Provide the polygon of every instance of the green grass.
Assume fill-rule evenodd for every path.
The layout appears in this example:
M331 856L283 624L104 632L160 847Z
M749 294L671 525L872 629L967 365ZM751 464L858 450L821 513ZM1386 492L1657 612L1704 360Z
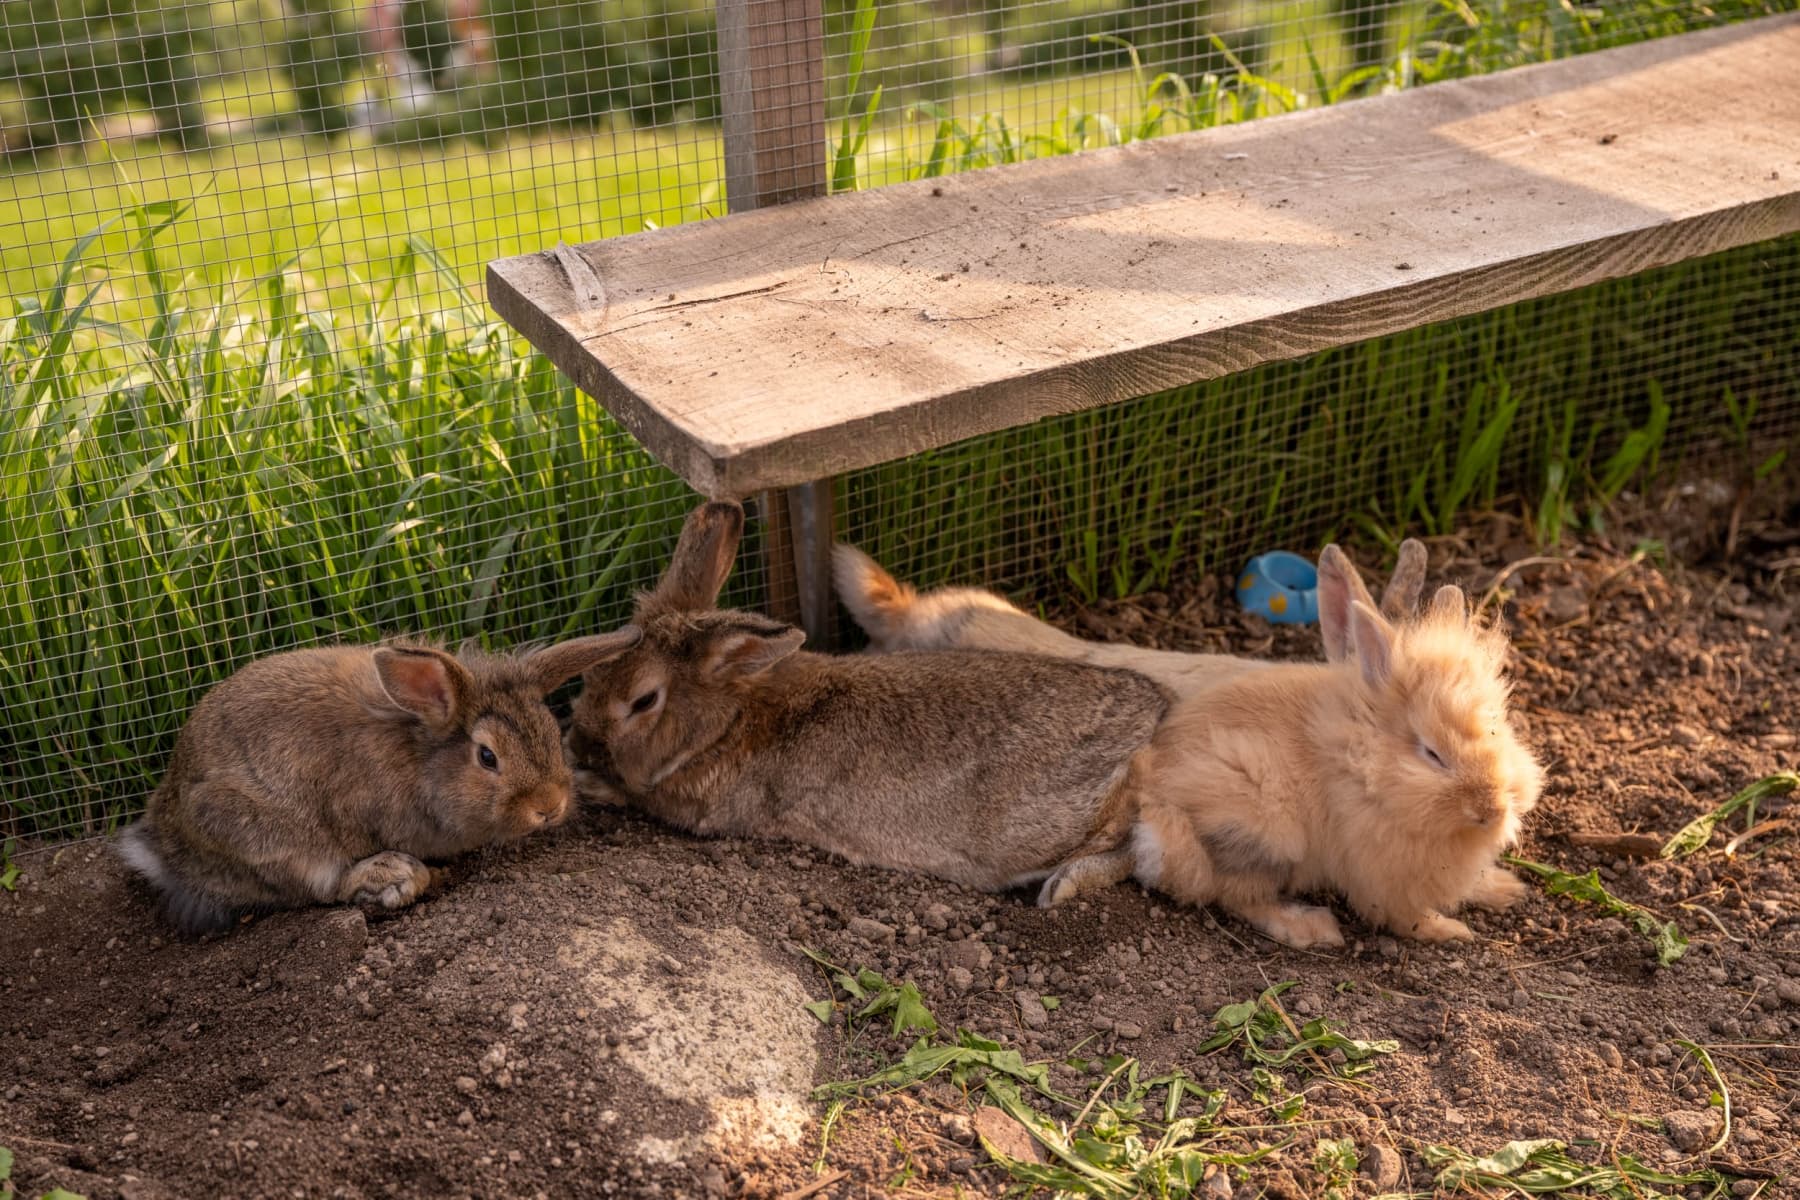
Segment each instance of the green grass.
M846 484L846 527L879 561L925 583L971 578L1018 588L1053 581L1081 600L1165 586L1178 571L1236 569L1239 556L1278 545L1310 550L1329 537L1359 532L1392 542L1404 530L1443 531L1463 508L1488 506L1510 491L1535 506L1553 470L1559 476L1570 525L1601 520L1588 498L1604 499L1699 446L1717 449L1715 469L1747 480L1800 436L1800 325L1791 316L1800 264L1800 238L1791 237L1603 285L1264 367L1199 386L989 436L857 474ZM1759 398L1757 429L1738 432L1721 398L1728 393Z
M352 310L360 304L361 285L414 287L405 249L409 238L427 237L465 287L479 285L483 264L491 258L688 220L723 211L717 128L697 125L655 135L634 131L518 141L501 148L456 147L448 151L351 146L329 149L321 142L298 138L242 142L211 152L179 155L143 143L110 147L112 157L0 174L0 207L11 213L0 257L0 292L15 298L47 288L62 265L51 254L139 203L181 203L185 216L165 237L177 287L224 285L293 258L308 307ZM108 280L101 303L142 300L147 282L136 272L130 230L120 222L92 246L83 264L84 278ZM421 311L454 311L460 302L432 275L421 291L406 296Z
M52 289L0 325L0 511L8 535L0 568L0 662L7 832L47 828L99 831L149 789L159 763L147 748L165 746L201 689L249 658L292 645L417 629L445 637L553 637L615 621L628 587L651 579L667 549L648 535L670 530L687 503L685 488L648 459L547 363L500 326L482 324L473 297L461 321L419 315L372 291L356 306L309 312L289 270L274 270L192 304L176 289L157 232L180 216L171 205L142 205L121 222L156 315L124 328L88 317L102 283L84 284L79 243Z
M911 982L893 983L870 969L848 970L807 949L830 983L830 996L806 1008L842 1036L845 1060L867 1065L871 1073L815 1088L814 1099L827 1103L814 1172L822 1176L830 1164L832 1135L858 1105L936 1081L949 1083L918 1099L919 1104L955 1104L954 1095L986 1121L977 1130L982 1148L1021 1193L1112 1200L1177 1200L1213 1194L1206 1177L1221 1171L1241 1187L1259 1185L1258 1163L1292 1149L1302 1133L1317 1133L1311 1157L1282 1156L1293 1183L1330 1200L1354 1196L1360 1157L1354 1136L1329 1136L1331 1120L1311 1118L1305 1098L1323 1084L1342 1089L1371 1086L1363 1078L1401 1048L1395 1039L1354 1039L1323 1016L1297 1022L1278 1001L1294 981L1273 984L1253 999L1221 1006L1211 1018L1213 1033L1194 1048L1195 1058L1235 1051L1243 1067L1217 1087L1201 1087L1182 1066L1151 1078L1152 1066L1123 1053L1086 1053L1089 1037L1056 1060L1030 1061L998 1040L964 1029L945 1034ZM1483 1156L1453 1145L1428 1144L1417 1147L1435 1174L1436 1194L1495 1194L1591 1196L1619 1200L1733 1195L1734 1175L1703 1162L1685 1161L1661 1170L1616 1147L1584 1143L1588 1163L1570 1155L1567 1142L1550 1138L1510 1142ZM1713 1153L1729 1138L1731 1103L1724 1079L1704 1047L1683 1040L1710 1076L1725 1123ZM1034 1160L994 1143L995 1107L1038 1149ZM1060 1065L1093 1080L1071 1094L1052 1072Z
M13 211L0 263L11 309L0 322L0 776L0 836L102 832L141 803L185 714L205 688L251 657L312 641L408 631L500 641L553 636L619 619L631 589L654 578L689 495L468 292L488 257L699 217L718 208L716 131L693 128L523 139L499 149L402 150L259 141L183 157L122 145L112 161L69 161L0 175L0 201ZM1800 425L1800 323L1791 319L1800 237L973 441L847 479L843 532L909 578L976 578L1062 600L1135 592L1276 544L1308 549L1327 533L1446 529L1461 510L1519 491L1535 508L1540 534L1597 520L1593 506L1697 445L1723 447L1723 466L1750 479L1771 471ZM1247 71L1186 84L1129 70L979 94L938 109L847 105L832 115L844 185L985 165L1252 117L1348 93L1329 44L1309 64L1309 90ZM1390 84L1481 67L1461 43L1439 42L1397 58ZM1643 11L1692 23L1692 7L1648 2ZM756 603L758 581L748 572L737 594Z

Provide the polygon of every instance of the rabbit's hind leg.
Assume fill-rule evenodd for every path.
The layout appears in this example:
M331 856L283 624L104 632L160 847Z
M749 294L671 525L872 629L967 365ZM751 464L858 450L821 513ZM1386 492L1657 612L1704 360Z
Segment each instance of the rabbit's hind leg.
M1100 890L1117 884L1130 877L1136 868L1137 861L1134 847L1128 844L1110 851L1084 855L1069 859L1056 868L1043 883L1037 901L1039 907L1050 908L1088 892Z

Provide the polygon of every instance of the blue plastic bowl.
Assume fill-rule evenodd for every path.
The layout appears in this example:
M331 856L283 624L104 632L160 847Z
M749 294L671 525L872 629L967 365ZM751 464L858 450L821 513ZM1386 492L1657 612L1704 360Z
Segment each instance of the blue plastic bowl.
M1301 556L1283 551L1273 551L1252 558L1238 577L1237 596L1243 607L1274 623L1311 624L1318 620L1317 571L1313 564Z

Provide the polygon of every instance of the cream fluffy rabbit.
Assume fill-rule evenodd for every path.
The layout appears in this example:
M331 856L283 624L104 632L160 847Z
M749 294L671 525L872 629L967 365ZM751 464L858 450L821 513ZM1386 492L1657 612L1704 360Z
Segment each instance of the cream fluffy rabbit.
M1424 614L1395 626L1344 587L1320 594L1327 629L1346 633L1338 662L1278 665L1229 680L1177 704L1153 739L1151 772L1134 840L1134 873L1143 884L1195 904L1217 903L1280 942L1300 947L1344 944L1332 913L1288 898L1297 893L1336 890L1365 919L1406 936L1435 941L1471 938L1469 927L1451 915L1464 903L1503 908L1524 894L1524 884L1495 864L1497 854L1516 839L1521 817L1536 804L1542 771L1511 726L1503 668L1509 645L1499 629L1472 621L1460 589L1445 587Z

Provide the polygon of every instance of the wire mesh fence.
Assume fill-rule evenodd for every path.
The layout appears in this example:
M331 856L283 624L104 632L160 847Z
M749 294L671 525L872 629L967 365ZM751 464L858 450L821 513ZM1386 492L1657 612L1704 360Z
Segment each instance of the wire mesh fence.
M607 626L658 570L692 496L486 310L476 289L487 259L717 215L726 209L719 28L712 0L0 0L0 605L0 835L48 838L104 833L142 802L193 700L247 658L296 645L408 632L502 644ZM1577 473L1669 406L1663 445L1714 444L1748 456L1798 425L1793 311L1800 259L1793 239L973 443L857 476L845 484L844 529L903 573L1095 595L1139 588L1273 541L1304 539L1352 519L1429 528L1502 487L1544 490L1544 463ZM1305 0L824 0L827 165L832 187L861 187L1215 125L1763 14L1791 0L1644 0L1604 11L1545 0ZM1457 475L1469 442L1505 418L1504 454L1467 481ZM732 598L762 599L754 526Z

